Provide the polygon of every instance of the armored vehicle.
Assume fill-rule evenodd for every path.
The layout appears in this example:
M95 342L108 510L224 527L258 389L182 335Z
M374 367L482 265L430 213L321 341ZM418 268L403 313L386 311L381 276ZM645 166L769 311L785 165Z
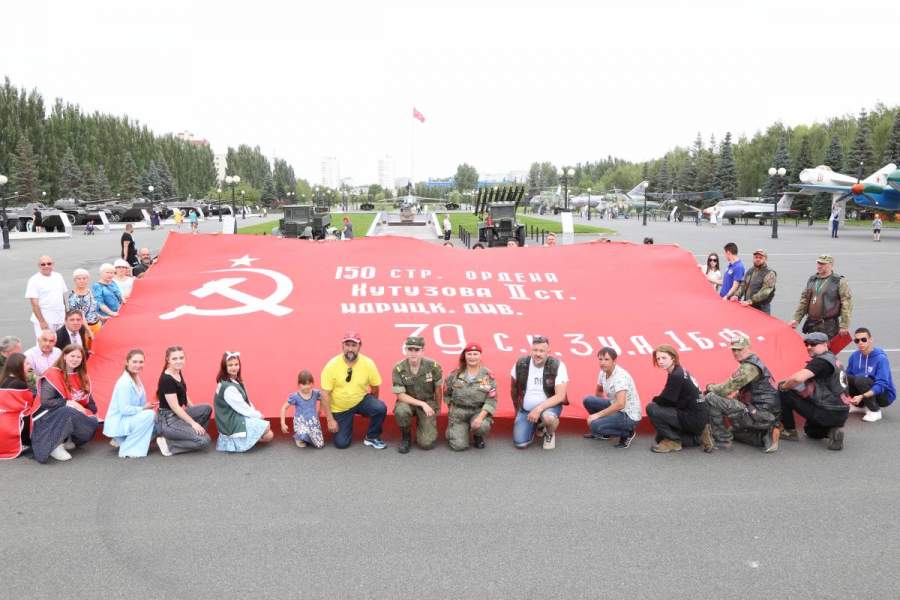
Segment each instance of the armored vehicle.
M488 247L507 246L509 240L514 240L519 247L525 246L525 226L517 222L516 214L519 203L524 193L524 187L509 187L507 188L496 188L489 190L479 190L476 202L476 213L482 220L478 225L478 241Z
M283 205L283 217L279 222L279 228L282 236L287 238L318 239L325 239L330 223L330 214L326 212L320 212L312 205Z

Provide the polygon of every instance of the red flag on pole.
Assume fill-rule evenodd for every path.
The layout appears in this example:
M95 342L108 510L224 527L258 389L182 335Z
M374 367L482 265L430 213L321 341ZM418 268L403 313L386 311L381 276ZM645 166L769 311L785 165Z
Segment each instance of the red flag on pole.
M413 108L413 117L423 123L425 122L425 118L423 114L414 107Z

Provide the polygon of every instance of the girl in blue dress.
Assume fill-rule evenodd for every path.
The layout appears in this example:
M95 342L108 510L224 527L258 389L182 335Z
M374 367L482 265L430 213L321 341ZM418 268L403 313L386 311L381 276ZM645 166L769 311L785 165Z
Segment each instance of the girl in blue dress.
M286 413L289 406L294 406L295 412L293 423L295 444L299 447L305 447L309 444L317 448L324 448L324 441L319 414L320 390L313 389L314 383L313 375L307 370L302 370L298 376L298 390L290 395L281 410L281 428L283 433L290 433L286 421Z

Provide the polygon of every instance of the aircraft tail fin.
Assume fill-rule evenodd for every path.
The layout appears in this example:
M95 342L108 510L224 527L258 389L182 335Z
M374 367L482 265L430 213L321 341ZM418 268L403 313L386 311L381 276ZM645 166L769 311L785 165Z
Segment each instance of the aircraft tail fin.
M898 169L894 163L891 163L886 165L862 181L864 183L871 183L883 186L887 185L887 175Z
M645 181L647 180L641 182L631 190L627 192L627 195L632 198L639 197L643 197L647 188L649 185L649 181Z
M781 198L777 204L778 211L790 211L791 207L793 201L794 193L784 193Z

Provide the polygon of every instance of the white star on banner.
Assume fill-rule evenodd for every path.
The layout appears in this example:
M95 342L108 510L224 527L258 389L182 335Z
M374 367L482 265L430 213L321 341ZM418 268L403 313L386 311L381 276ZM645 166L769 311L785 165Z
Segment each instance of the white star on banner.
M258 258L251 258L246 253L243 257L235 259L229 259L232 263L232 267L242 266L251 267L252 265L251 263L254 261L261 260Z

